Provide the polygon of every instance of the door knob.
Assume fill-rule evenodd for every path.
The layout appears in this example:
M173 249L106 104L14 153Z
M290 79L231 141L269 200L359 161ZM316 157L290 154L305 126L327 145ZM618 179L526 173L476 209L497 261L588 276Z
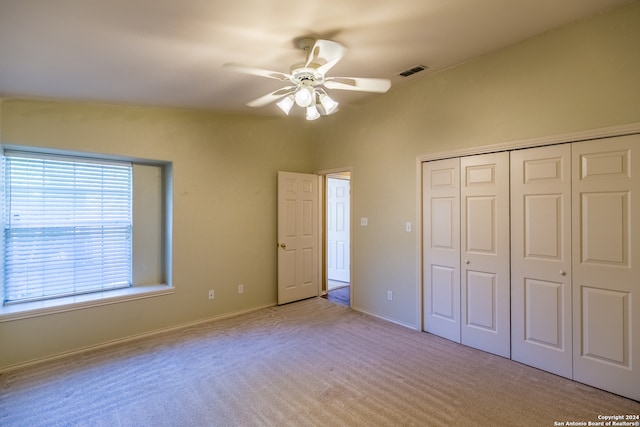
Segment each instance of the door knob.
M559 273L560 275L565 276L566 274L566 272L562 270L560 270Z
M465 260L465 264L470 264L470 261L469 260Z
M286 244L284 243L278 243L278 247L283 248L281 249L286 249Z

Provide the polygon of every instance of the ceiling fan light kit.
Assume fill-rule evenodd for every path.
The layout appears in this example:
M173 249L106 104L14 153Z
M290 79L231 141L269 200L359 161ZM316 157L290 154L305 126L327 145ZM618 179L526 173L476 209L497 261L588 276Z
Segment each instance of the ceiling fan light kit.
M342 44L334 41L302 38L298 42L298 46L306 51L306 62L292 66L289 74L268 70L232 63L224 64L224 67L237 72L280 80L287 81L293 85L279 89L247 103L250 107L261 107L273 102L286 114L289 114L294 104L302 108L306 108L306 120L315 120L322 115L328 115L337 111L339 103L330 97L324 89L339 90L345 90L384 93L392 86L389 79L345 77L326 77L326 73L344 56L346 49Z

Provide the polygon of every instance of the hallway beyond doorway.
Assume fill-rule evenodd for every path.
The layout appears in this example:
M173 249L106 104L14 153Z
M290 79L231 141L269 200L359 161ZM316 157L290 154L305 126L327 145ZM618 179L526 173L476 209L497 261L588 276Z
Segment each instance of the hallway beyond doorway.
M324 223L326 232L325 239L325 269L326 298L330 300L350 307L351 255L350 245L351 223L351 171L334 172L326 174L325 199L325 216Z
M339 287L329 291L322 297L331 301L345 306L350 308L350 287L347 283L346 286Z
M334 280L329 279L327 282L327 291L332 291L340 288L347 287L351 284L351 283Z

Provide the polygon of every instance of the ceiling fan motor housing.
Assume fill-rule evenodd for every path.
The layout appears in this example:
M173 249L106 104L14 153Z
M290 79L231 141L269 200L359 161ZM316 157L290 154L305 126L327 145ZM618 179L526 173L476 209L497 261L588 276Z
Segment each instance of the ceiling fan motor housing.
M295 84L299 84L307 86L316 86L324 83L324 76L316 70L307 66L302 68L296 68L291 71L291 76L290 80Z

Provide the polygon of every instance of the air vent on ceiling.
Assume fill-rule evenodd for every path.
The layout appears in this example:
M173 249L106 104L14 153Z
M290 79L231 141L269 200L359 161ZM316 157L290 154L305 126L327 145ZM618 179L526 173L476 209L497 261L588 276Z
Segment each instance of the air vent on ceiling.
M417 65L409 69L404 71L398 74L401 76L404 77L408 77L424 70L429 67L427 67L422 65Z

